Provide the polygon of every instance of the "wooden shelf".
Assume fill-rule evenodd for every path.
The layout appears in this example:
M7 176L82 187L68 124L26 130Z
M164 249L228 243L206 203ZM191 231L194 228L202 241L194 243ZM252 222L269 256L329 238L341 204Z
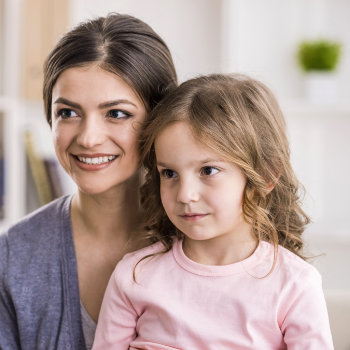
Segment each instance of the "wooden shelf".
M3 208L3 216L0 220L0 232L26 214L26 200L28 196L25 151L23 139L23 133L28 126L38 130L45 124L45 118L40 119L32 117L28 101L35 101L42 104L42 67L45 58L58 39L60 35L68 29L70 0L0 0L0 76L1 80L0 95L0 105L1 119L0 138L5 166L4 169L5 186L4 190L5 196Z

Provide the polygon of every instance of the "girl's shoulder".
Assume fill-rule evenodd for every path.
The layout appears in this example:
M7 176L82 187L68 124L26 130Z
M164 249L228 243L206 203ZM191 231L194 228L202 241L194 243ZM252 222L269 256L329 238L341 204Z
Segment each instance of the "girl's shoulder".
M304 279L308 276L313 279L320 279L321 276L317 269L309 262L303 259L297 255L286 248L279 245L278 247L276 259L276 264L275 268L277 273L279 272L283 274L283 275L292 279L302 275ZM270 243L266 242L261 242L263 250L267 256L273 257L274 248Z
M136 263L146 256L151 256L156 255L164 251L164 246L161 242L157 242L155 243L126 254L124 256L118 264L124 264L122 265L128 264L132 264Z
M134 286L135 278L138 282L148 280L150 275L153 275L157 271L166 265L172 255L171 250L165 252L164 245L160 242L158 242L130 253L127 253L117 264L112 275L117 285L123 285L122 289Z

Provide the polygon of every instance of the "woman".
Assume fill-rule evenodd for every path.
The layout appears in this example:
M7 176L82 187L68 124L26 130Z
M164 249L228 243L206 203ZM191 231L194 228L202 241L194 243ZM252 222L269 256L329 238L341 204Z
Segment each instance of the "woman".
M131 16L111 14L104 18L99 18L79 25L64 36L49 55L44 68L44 102L47 119L52 129L53 140L58 160L77 185L77 192L72 196L66 196L51 203L23 219L0 237L0 349L85 349L91 347L96 324L106 285L116 264L124 254L136 248L135 239L140 215L139 200L140 173L139 168L138 139L139 128L149 112L165 94L177 85L176 74L170 53L165 43L148 25Z

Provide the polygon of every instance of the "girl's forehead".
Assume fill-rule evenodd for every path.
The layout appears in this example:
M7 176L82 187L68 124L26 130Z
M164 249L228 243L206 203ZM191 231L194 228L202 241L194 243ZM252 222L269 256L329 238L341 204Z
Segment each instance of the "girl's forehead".
M206 129L200 125L195 125L197 124L191 122L185 118L174 118L175 119L169 122L164 125L160 126L155 132L154 137L155 142L161 137L165 134L169 136L174 133L178 133L178 139L180 143L184 136L190 137L195 142L201 144L205 146L211 146L215 145L215 139L206 132Z
M179 131L180 130L185 133L191 135L195 138L195 135L193 129L188 121L184 120L173 120L169 122L168 122L160 127L156 132L154 138L155 142L165 134L169 136L170 135Z
M155 145L156 149L161 147L168 146L168 149L175 148L180 148L184 151L186 151L186 147L188 147L188 152L195 150L201 150L207 153L218 153L211 147L209 147L207 143L208 139L204 137L199 137L192 126L186 121L177 121L167 125L159 131L155 138Z

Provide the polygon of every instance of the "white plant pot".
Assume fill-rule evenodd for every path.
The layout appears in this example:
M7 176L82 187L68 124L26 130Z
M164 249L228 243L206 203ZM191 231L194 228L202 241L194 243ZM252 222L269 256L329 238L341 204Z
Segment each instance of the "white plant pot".
M305 91L306 97L309 102L317 104L328 104L335 103L338 95L337 76L334 72L314 72L305 74Z

